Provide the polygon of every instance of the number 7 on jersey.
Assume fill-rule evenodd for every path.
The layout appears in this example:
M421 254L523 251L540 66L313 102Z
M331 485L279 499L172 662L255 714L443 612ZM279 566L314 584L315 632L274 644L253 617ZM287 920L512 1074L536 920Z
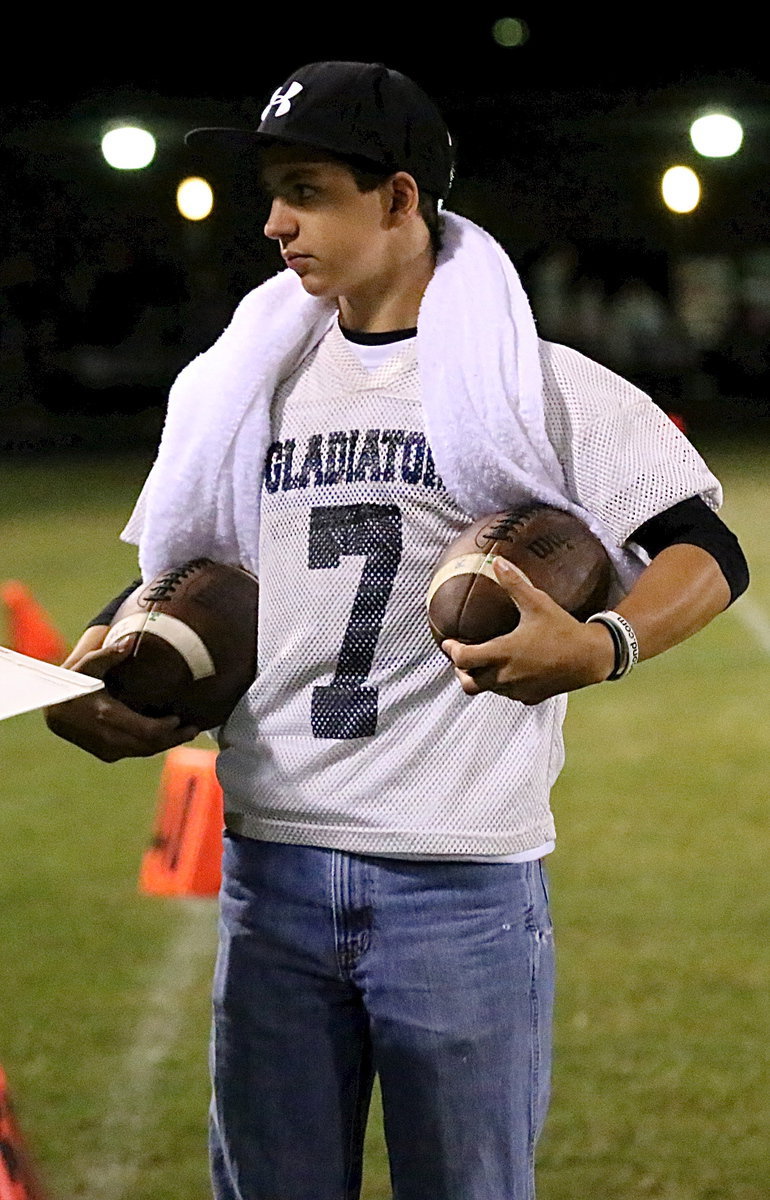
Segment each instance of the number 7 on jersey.
M338 568L342 556L353 555L366 557L343 638L333 679L329 685L314 687L311 702L311 724L314 737L322 739L349 739L371 736L376 732L378 711L378 688L366 685L402 551L401 514L396 505L358 504L312 508L310 516L308 564L310 568Z

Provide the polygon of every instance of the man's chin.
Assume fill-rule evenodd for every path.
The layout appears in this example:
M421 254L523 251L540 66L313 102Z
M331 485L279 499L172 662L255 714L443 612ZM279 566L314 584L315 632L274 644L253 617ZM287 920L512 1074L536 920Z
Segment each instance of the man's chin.
M301 282L304 290L309 294L317 298L330 298L338 294L321 279L311 273L301 277Z

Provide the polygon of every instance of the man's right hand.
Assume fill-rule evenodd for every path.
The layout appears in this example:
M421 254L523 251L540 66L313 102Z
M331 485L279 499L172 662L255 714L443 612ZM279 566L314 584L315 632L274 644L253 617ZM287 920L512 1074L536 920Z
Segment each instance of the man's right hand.
M147 757L192 740L200 732L196 727L182 726L177 716L158 718L145 717L113 698L103 689L44 709L46 722L51 731L105 762L113 762L126 757ZM108 626L91 626L83 635L62 666L100 679L129 652L128 642L103 649L102 645Z

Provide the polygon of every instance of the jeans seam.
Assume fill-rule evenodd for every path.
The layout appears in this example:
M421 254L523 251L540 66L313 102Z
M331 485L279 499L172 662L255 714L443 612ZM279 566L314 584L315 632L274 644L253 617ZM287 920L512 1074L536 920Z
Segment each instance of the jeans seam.
M538 1122L539 1104L540 1052L540 1008L538 1000L537 983L541 935L534 917L534 897L532 884L533 870L531 864L527 871L528 903L528 924L530 936L531 957L530 972L530 1068L528 1148L528 1175L527 1186L530 1200L534 1200L536 1131Z
M361 1093L362 1066L364 1059L363 1052L359 1058L356 1075L355 1091L351 1125L348 1142L348 1159L345 1180L345 1194L343 1200L349 1200L351 1178L355 1167L354 1154L354 1140L360 1117L359 1109Z
M332 848L329 856L330 868L330 903L332 915L335 959L337 966L338 977L344 982L347 977L345 967L340 953L341 947L340 935L344 930L344 906L342 892L341 872L343 859L342 852Z

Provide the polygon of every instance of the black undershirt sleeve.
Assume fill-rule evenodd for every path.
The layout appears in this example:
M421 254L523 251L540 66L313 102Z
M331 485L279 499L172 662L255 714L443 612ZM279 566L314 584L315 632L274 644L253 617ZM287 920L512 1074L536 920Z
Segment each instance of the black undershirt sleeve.
M705 550L716 560L730 589L732 603L748 588L749 572L747 562L736 537L715 512L698 496L680 502L642 524L627 540L637 543L653 558L668 546L676 544L695 545Z
M123 602L142 582L141 578L135 580L122 591L119 596L114 598L93 618L88 623L87 628L98 625L109 625Z

